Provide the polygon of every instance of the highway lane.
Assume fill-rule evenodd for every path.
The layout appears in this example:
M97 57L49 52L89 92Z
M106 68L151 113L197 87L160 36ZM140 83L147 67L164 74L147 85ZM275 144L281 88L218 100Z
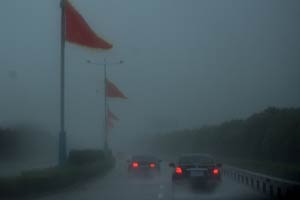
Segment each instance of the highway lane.
M115 169L111 171L108 175L101 179L96 179L86 183L77 186L64 192L50 195L35 199L40 200L112 200L172 200L170 179L171 172L166 163L162 163L162 176L158 178L149 180L141 179L130 179L127 175L126 161L119 161L117 164ZM209 200L259 200L264 200L268 198L242 185L240 185L228 179L225 178L219 188L217 188L215 192L199 192L193 193L190 191L178 191L173 198L183 200L194 200L198 199Z

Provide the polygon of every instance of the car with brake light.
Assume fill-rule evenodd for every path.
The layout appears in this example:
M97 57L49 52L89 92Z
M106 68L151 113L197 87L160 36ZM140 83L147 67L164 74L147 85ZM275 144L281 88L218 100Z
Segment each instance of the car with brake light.
M152 177L160 175L160 166L161 160L160 160L154 156L148 155L135 155L129 160L128 161L128 172L131 177Z
M222 168L222 164L216 162L214 158L207 154L186 154L179 157L177 162L168 164L170 167L174 168L172 175L172 188L174 189L180 186L192 186L193 188L198 187L206 188L208 187L213 188L221 182L222 178L221 172Z

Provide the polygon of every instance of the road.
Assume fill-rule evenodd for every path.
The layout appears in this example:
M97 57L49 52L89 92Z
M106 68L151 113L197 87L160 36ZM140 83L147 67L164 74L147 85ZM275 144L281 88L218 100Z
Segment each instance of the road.
M46 197L36 198L38 200L112 200L172 200L170 181L171 168L170 170L165 162L162 165L162 176L156 179L149 180L133 180L128 178L126 171L126 161L118 161L116 168L103 178L96 179L80 185L66 191L56 194L52 194ZM207 192L202 192L192 193L188 191L181 191L175 194L175 199L186 200L199 200L197 199L210 200L267 200L264 196L242 185L240 185L228 179L224 178L222 183L219 188L217 188L215 192L211 193Z

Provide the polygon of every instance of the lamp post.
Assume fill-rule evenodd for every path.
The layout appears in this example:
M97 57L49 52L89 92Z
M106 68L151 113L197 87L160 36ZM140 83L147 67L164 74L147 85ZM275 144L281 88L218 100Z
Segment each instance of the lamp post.
M104 68L104 149L106 153L109 149L108 142L108 128L107 124L108 120L108 114L107 116L108 110L107 92L107 66L110 65L117 65L125 63L121 60L118 62L110 62L108 63L105 58L103 63L98 63L90 61L92 60L87 60L87 63L90 64L98 66L103 66Z
M65 8L66 0L61 0L61 32L60 57L60 122L59 143L59 165L61 165L65 162L67 155L67 143L65 127L65 27L66 23L65 14Z

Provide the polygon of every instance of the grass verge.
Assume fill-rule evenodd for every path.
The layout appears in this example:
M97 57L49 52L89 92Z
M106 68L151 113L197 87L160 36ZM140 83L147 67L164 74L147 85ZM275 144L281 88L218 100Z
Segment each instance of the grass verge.
M64 165L60 166L43 169L29 171L23 172L20 176L4 178L0 178L0 198L7 197L22 197L41 194L47 192L51 192L63 189L73 184L83 181L92 177L103 175L107 173L107 172L114 167L115 161L114 157L110 154L105 155L100 151L92 150L84 151L77 151L71 152L68 161Z

